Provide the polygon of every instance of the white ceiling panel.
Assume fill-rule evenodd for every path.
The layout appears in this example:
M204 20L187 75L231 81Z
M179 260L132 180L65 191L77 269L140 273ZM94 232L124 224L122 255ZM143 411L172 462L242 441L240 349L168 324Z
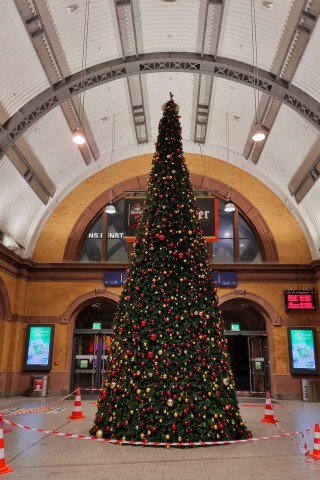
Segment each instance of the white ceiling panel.
M253 64L252 31L251 10L250 8L251 0L242 1L226 0L225 2L223 24L218 53L220 57L228 58L249 64ZM273 0L274 8L270 10L263 5L268 2L259 1L255 1L255 19L257 42L257 59L258 67L266 71L270 70L275 54L280 42L284 24L286 22L293 0Z
M19 14L13 1L1 1L0 30L0 42L1 46L0 61L0 81L1 103L5 112L0 113L0 122L3 123L29 101L43 90L49 87L49 83L32 45L31 41L24 26L21 21Z
M79 149L72 140L72 136L65 119L59 107L54 109L42 118L30 129L25 133L24 138L29 144L33 152L40 160L44 168L53 182L57 187L57 193L73 179L75 173L86 169L86 165L79 151ZM54 148L48 148L48 145L54 145Z
M286 187L290 181L293 175L301 163L301 158L305 157L318 137L318 133L310 125L306 120L288 107L283 104L279 112L272 130L266 143L259 161L259 165L263 166L267 170Z
M207 134L207 143L217 145L226 148L226 114L228 114L229 130L229 149L242 154L244 148L254 115L254 93L252 88L241 84L217 78L214 80L208 129Z
M156 141L158 134L158 127L159 121L162 115L162 107L170 98L170 92L173 93L175 102L179 105L179 111L181 118L182 136L184 140L188 140L193 139L193 133L190 129L190 119L192 116L192 104L191 100L193 96L194 86L194 74L179 73L174 72L170 73L148 74L146 79L148 94L150 111L151 111L151 140Z
M307 47L304 52L301 60L293 78L293 84L297 87L304 91L319 102L320 102L320 50L319 46L320 28L320 22L318 21L314 29Z
M117 81L102 85L96 88L87 91L85 99L85 109L90 125L94 125L93 134L98 146L101 155L111 151L112 145L112 124L114 116L114 148L120 148L130 144L135 144L136 142L127 84L127 79L119 79Z
M82 61L85 60L88 67L109 61L115 58L121 58L121 49L114 6L114 1L92 0L88 2L84 0L79 0L76 2L67 2L64 0L47 0L51 13L53 22L60 40L71 74L81 71L82 67ZM87 45L86 59L83 54L85 19L85 8L87 2L89 6ZM80 6L72 13L67 13L66 7L77 4Z
M8 234L23 246L26 246L26 238L29 227L34 217L37 217L43 210L43 205L41 201L8 159L6 156L0 162L0 231Z
M172 3L161 0L140 0L140 8L142 28L142 37L143 45L141 53L157 52L196 52L197 36L199 16L199 0L181 0Z
M319 182L313 185L313 186L306 195L301 202L301 207L303 207L305 212L308 217L308 223L312 225L315 231L315 236L314 240L315 242L319 239L320 235L320 221L319 206L320 190L320 186Z

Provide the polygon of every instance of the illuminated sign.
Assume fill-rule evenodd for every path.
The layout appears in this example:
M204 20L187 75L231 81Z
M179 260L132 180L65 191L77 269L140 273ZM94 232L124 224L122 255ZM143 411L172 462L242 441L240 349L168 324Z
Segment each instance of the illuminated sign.
M101 322L94 322L92 326L92 329L101 329Z
M236 323L232 323L231 326L231 331L240 331L240 324Z
M290 359L290 368L291 374L301 374L318 375L319 371L315 330L314 328L290 327L288 329L289 357Z
M28 325L24 361L24 371L51 371L52 353L53 345L54 325Z
M285 309L293 311L297 310L297 311L301 310L308 311L315 311L316 309L315 290L285 290L284 295Z

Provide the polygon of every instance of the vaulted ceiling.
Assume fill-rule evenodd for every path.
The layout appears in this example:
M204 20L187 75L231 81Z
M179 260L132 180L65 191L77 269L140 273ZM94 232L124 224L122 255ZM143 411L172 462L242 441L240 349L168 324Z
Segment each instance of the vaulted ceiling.
M39 232L60 201L80 183L111 163L153 151L162 105L173 91L180 108L184 150L227 161L253 175L274 191L297 219L306 236L313 258L319 258L320 238L320 50L320 0L8 0L1 2L0 33L2 47L0 55L0 229L10 247L9 236L21 247L19 254L26 257L31 256ZM255 143L251 139L256 120L260 120L267 134L265 141ZM72 132L83 126L88 143L78 148L72 141ZM229 125L229 155L227 155L226 120Z

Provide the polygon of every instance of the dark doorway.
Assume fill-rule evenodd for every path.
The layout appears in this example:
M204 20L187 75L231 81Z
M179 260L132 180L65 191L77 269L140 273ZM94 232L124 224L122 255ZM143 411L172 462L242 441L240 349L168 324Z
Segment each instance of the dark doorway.
M79 387L86 389L96 395L95 390L101 388L107 364L111 339L113 332L112 328L113 324L113 319L117 306L115 302L107 301L92 304L82 310L77 317L73 340L72 372L70 386L72 391Z
M229 349L231 364L237 391L243 393L248 393L254 396L269 390L269 370L267 334L265 328L265 320L261 313L251 304L241 299L235 299L222 305L222 316L224 320Z

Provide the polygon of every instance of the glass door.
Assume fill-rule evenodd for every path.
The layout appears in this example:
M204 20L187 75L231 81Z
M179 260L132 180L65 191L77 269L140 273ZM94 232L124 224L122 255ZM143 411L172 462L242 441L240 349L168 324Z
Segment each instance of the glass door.
M250 337L249 335L248 340L249 366L249 372L250 388L251 392L256 393L264 393L269 390L268 371L267 346L267 337L263 336L258 336Z
M101 330L97 331L91 330L75 330L74 338L73 359L73 364L71 380L71 387L72 391L79 387L90 390L92 389L92 393L97 393L93 390L101 388L106 369L106 364L109 352L112 330Z

